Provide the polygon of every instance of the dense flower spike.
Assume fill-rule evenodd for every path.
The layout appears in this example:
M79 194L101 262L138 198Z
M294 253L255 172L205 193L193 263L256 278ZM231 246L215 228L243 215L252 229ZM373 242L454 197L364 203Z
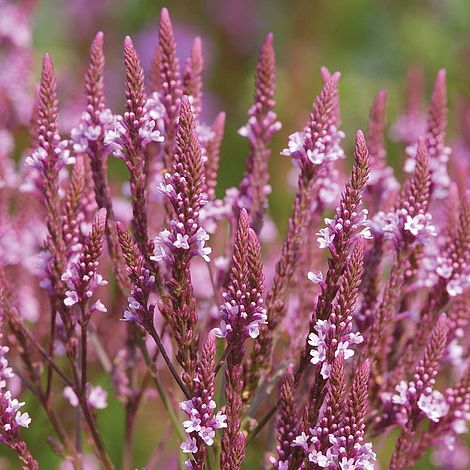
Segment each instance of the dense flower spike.
M310 350L310 361L315 367L315 381L311 388L309 401L304 417L307 425L312 425L317 421L319 412L325 398L327 382L331 374L331 369L336 357L341 355L346 362L355 355L355 346L363 342L363 338L360 332L352 332L353 313L355 309L359 286L362 275L363 265L363 244L358 241L351 255L344 275L341 280L334 306L328 318L323 321L320 317L313 326L313 330L308 337L308 343Z
M334 360L331 369L328 385L328 393L325 404L325 408L323 416L319 422L315 433L319 443L314 447L320 452L326 455L331 445L330 439L330 435L336 435L339 429L343 411L343 402L346 392L346 387L344 375L344 356L341 352Z
M244 342L249 337L256 338L259 334L261 324L266 324L266 315L263 303L263 278L260 246L256 234L250 227L250 221L247 211L242 209L240 213L227 289L223 294L224 304L221 308L221 327L214 330L216 335L227 339L227 361L225 394L227 403L226 413L228 426L222 438L222 448L221 463L224 468L239 468L243 459L245 451L244 437L240 430L241 397L243 386L243 368L242 364L245 349ZM238 442L236 446L232 446L234 442Z
M295 264L298 254L299 243L303 236L307 221L307 215L312 198L312 191L316 175L321 174L323 161L328 162L340 157L344 154L338 145L343 135L333 124L336 120L337 90L340 73L335 73L326 82L320 94L316 99L306 127L302 132L290 136L289 147L283 154L292 156L301 167L294 206L293 214L289 221L288 232L283 244L280 257L276 264L275 273L272 285L266 296L266 309L268 317L268 324L266 328L262 329L259 338L255 343L250 359L246 366L245 379L245 387L248 392L252 391L256 386L259 380L261 372L268 367L272 351L273 333L285 315L286 309L286 292L291 278L294 272Z
M338 462L341 469L354 468L362 468L366 470L372 470L376 459L376 455L372 450L372 443L364 443L365 420L368 403L368 395L369 363L366 361L358 370L356 375L353 380L345 414L341 427L338 433L337 441L332 446L338 448Z
M424 356L416 368L412 381L408 382L402 381L396 388L396 394L390 398L395 407L396 419L403 429L396 443L396 448L391 460L390 468L397 469L406 468L408 457L407 453L413 447L413 437L416 431L419 421L426 417L433 422L437 422L449 412L449 405L442 393L434 389L435 380L438 370L439 361L444 351L446 343L448 327L446 318L443 314L439 319L424 352Z
M275 57L273 47L273 35L268 33L261 48L256 71L254 103L250 109L248 123L239 130L239 134L247 138L250 142L251 152L247 160L247 166L245 174L240 184L240 190L238 205L244 208L249 212L252 222L252 226L258 234L261 230L263 217L267 204L267 196L271 189L268 183L269 174L268 169L268 160L271 152L269 146L271 140L274 133L280 130L281 124L273 110L275 105L274 97L275 91Z
M127 307L123 315L123 320L128 321L134 321L145 328L151 329L154 321L154 305L149 304L149 298L155 283L155 278L146 267L143 257L140 253L137 246L132 240L128 232L122 224L117 223L116 227L123 256L127 266L127 272L132 285Z
M110 255L113 260L113 269L122 289L126 286L126 282L119 253L118 243L116 239L113 224L114 215L112 206L111 193L107 177L107 159L110 149L109 145L105 145L105 136L114 129L115 119L110 109L105 107L104 86L104 71L105 61L103 48L104 44L104 33L98 32L90 48L90 61L85 78L86 111L82 114L80 122L76 128L72 129L71 134L74 152L85 153L89 156L94 186L95 197L98 207L106 209L107 213L106 232L106 238Z
M140 62L130 37L126 37L124 44L124 60L126 72L126 110L125 115L112 117L114 121L114 129L108 132L105 138L105 144L110 145L114 155L123 159L129 171L132 208L133 215L132 224L135 238L145 258L152 266L157 277L161 277L157 266L151 263L151 247L149 243L147 229L147 212L144 168L145 164L144 149L151 142L162 142L164 139L158 127L158 122L154 121L148 108L144 85L144 76Z
M85 185L85 169L83 159L78 159L73 169L72 175L67 187L63 212L63 237L67 252L67 259L71 257L73 253L79 251L82 247L82 236L80 228L81 224L85 222L85 215L83 210L83 206Z
M202 76L204 64L202 49L202 43L200 38L196 37L193 42L191 53L191 55L187 60L183 72L182 84L183 86L183 92L186 96L190 96L192 100L192 108L196 116L200 115L202 107Z
M177 357L184 370L184 381L191 385L196 366L196 354L198 344L196 326L198 315L190 274L190 260L197 255L208 261L211 248L204 246L210 235L198 224L199 212L205 202L203 198L204 182L204 166L201 156L200 146L195 130L195 122L189 99L183 96L176 140L176 148L173 160L173 171L164 175L159 191L164 194L172 209L170 224L170 230L164 229L155 240L153 260L164 262L170 274L170 279L167 283L173 311L170 320L179 350Z
M368 393L369 363L365 362L359 369L353 380L346 408L342 417L342 405L339 401L344 394L344 375L342 357L338 357L333 367L333 381L325 410L325 416L319 423L325 426L309 430L314 434L310 437L304 432L295 439L293 446L298 447L304 453L315 468L353 469L357 468L368 470L373 470L376 454L372 450L372 443L364 443L365 422L368 400Z
M47 440L62 469L98 468L132 470L144 412L169 423L145 468L180 466L188 469L260 467L283 469L371 470L390 458L390 469L414 468L426 453L439 468L464 470L470 461L466 440L470 411L470 195L469 184L470 115L467 104L458 99L461 136L452 151L446 146L447 104L444 70L437 74L426 120L423 111L423 76L417 67L410 70L404 110L391 129L392 137L406 145L405 177L393 172L387 161L387 100L396 96L396 89L378 91L370 110L367 137L357 131L351 175L346 174L340 126L339 75L321 67L323 87L302 130L291 135L281 155L291 157L290 187L297 186L285 238L281 240L267 206L269 149L280 126L274 111L276 69L272 34L265 35L256 66L254 100L240 134L248 139L249 152L240 188L220 188L219 163L223 163L225 114L221 111L208 126L200 119L213 113L214 95L202 91L205 62L211 64L212 46L203 58L201 38L189 42L182 22L176 30L190 56L180 63L168 10L161 9L158 46L151 64L146 94L143 69L130 37L124 40L125 86L105 90L104 36L100 31L92 42L85 79L85 105L66 98L59 136L57 95L75 95L75 76L60 73L66 88L58 91L51 57L44 57L41 81L34 94L29 82L33 68L31 29L34 0L0 1L0 381L0 442L9 447L5 465L12 468L11 458L19 457L23 469L39 469L24 440L31 419L19 397L28 389L28 404L40 406L49 422ZM123 441L108 451L104 408L123 406ZM113 154L112 165L126 165L128 180L123 183L107 160ZM123 115L108 107L117 100L116 89L125 94ZM292 122L295 110L283 110L282 115ZM116 85L112 59L109 85ZM23 148L26 129L30 137L29 148Z
M50 254L50 259L48 268L51 282L51 287L57 294L62 291L60 277L65 267L66 257L60 213L59 192L59 173L66 163L74 163L74 159L70 156L70 152L67 148L68 142L60 139L57 129L58 123L58 105L55 74L51 58L46 54L44 58L40 85L39 89L37 119L36 125L38 130L37 141L38 145L34 148L31 155L26 159L25 163L32 166L40 172L41 176L39 184L43 194L46 208L46 218L48 233L47 248Z
M180 100L183 93L181 79L179 69L179 61L176 55L176 45L173 34L173 29L170 17L167 9L163 8L160 15L159 30L159 39L158 48L154 58L155 63L154 68L159 68L159 77L158 81L154 80L153 86L153 90L159 93L165 110L164 119L164 132L165 136L164 151L164 163L167 169L172 168L172 159L178 125L178 121Z
M183 453L193 453L193 460L187 461L189 468L203 469L207 448L214 444L216 430L226 428L226 415L220 411L215 413L216 404L214 400L215 374L215 341L213 335L209 335L201 355L201 359L198 365L197 375L194 381L194 395L192 399L180 403L180 407L187 416L187 420L182 423L187 434L187 439L181 445Z
M319 231L317 240L321 248L328 248L330 252L329 265L325 279L321 284L321 292L318 298L314 314L310 326L310 333L314 333L315 325L320 321L324 322L328 320L332 311L333 303L339 288L339 283L354 244L355 240L367 239L371 238L366 209L360 209L362 198L362 192L367 181L369 170L369 154L362 131L358 131L356 138L355 151L355 161L350 180L347 184L337 208L333 219L325 219L327 227ZM301 369L305 367L311 346L307 345L302 354ZM362 270L362 259L360 265Z
M154 252L153 259L157 261L164 261L169 265L173 265L177 260L177 254L184 253L188 260L198 254L208 262L211 249L205 246L208 236L204 229L198 225L199 212L204 204L203 193L205 178L200 146L195 131L195 123L189 101L186 96L182 101L181 112L176 143L177 147L174 157L173 173L166 173L158 190L166 197L173 210L171 225L171 231L163 230L154 242Z
M427 129L425 139L427 149L432 180L432 193L436 199L442 199L446 197L448 193L450 184L450 179L447 172L447 164L451 151L451 149L445 145L445 141L447 121L447 105L446 82L446 75L445 70L440 70L437 75L429 108L428 113ZM414 168L414 164L416 156L416 146L408 146L407 153L410 157L405 164L405 171L412 172Z
M290 364L282 382L280 394L279 417L276 425L277 429L277 440L278 444L276 448L277 454L277 458L272 457L271 462L274 468L278 469L288 468L292 451L292 444L295 438L297 426L297 422L295 400L295 388L294 365Z
M103 240L106 223L106 209L101 209L96 216L89 235L86 240L77 260L62 274L61 278L67 285L68 290L65 291L64 305L70 307L76 304L80 306L85 315L82 319L83 323L88 323L90 313L94 310L106 312L106 308L100 300L97 300L93 306L87 311L84 310L86 304L92 296L95 289L100 286L108 284L97 271L98 261L103 249Z
M314 328L315 332L310 333L308 341L310 346L311 363L321 365L321 374L324 379L328 378L330 373L331 367L334 357L343 354L345 361L353 356L355 351L348 347L353 344L359 344L363 341L361 333L351 333L352 323L352 314L354 310L360 281L362 276L363 254L363 246L359 242L352 253L344 275L341 281L336 300L331 313L327 320L317 320Z
M337 71L326 82L321 93L315 102L307 125L303 131L292 134L289 138L288 146L282 153L283 155L293 157L304 171L308 169L310 173L314 171L318 165L344 157L344 153L340 146L340 142L344 137L344 133L336 128L335 123L337 119L336 113L337 99L337 88L340 75Z
M302 461L307 456L309 461L318 464L322 464L333 458L331 452L333 441L338 432L340 422L342 420L346 387L344 373L344 357L340 353L334 360L331 370L331 375L329 383L328 394L326 398L323 417L319 420L316 427L307 428L307 432L304 431L295 438L292 444L294 454L291 458L290 467L295 468L299 466Z
M232 349L232 354L235 354L235 345L240 348L247 337L257 338L261 325L266 323L266 315L263 303L263 278L260 246L256 234L250 228L250 222L247 210L241 209L234 248L234 252L230 269L227 291L223 293L224 304L220 308L221 327L214 330L216 336L227 338L227 342Z

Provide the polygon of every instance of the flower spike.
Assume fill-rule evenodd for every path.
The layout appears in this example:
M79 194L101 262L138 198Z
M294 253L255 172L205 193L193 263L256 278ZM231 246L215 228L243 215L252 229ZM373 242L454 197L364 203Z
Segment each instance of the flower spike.
M183 72L183 94L192 98L192 108L196 116L200 115L202 108L202 77L204 62L202 51L202 43L201 38L196 37L193 42L191 53L191 55L187 60Z
M165 110L164 119L164 132L165 136L164 153L164 163L167 169L171 169L172 155L174 149L176 133L178 128L178 121L180 101L183 93L178 59L176 55L176 44L174 38L172 25L168 10L166 8L162 8L160 16L159 27L159 37L158 50L155 56L157 62L154 67L159 66L160 79L158 81L159 88L155 89L161 96Z
M267 205L267 196L271 190L268 184L269 177L268 164L270 153L269 145L274 133L281 129L281 124L273 110L275 105L274 97L275 91L275 56L273 46L273 34L268 34L265 39L260 51L256 69L254 103L250 109L248 123L239 130L239 134L247 138L250 142L251 152L247 160L245 174L240 185L239 206L244 208L249 212L252 222L252 226L258 234L261 229L263 216Z

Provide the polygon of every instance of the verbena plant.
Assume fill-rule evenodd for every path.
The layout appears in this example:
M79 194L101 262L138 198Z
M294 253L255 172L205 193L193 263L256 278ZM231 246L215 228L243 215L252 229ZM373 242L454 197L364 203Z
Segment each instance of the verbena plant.
M85 464L109 470L115 468L96 418L107 405L107 393L115 394L125 411L122 469L132 469L136 415L153 408L143 397L154 387L181 446L174 449L175 461L190 469L240 469L249 446L258 440L266 446L265 467L279 469L372 469L386 442L395 441L389 469L411 468L431 446L438 446L444 469L465 435L470 401L467 328L470 311L470 205L465 143L453 152L445 143L447 103L444 70L437 75L426 119L421 110L419 80L411 73L406 108L391 130L394 138L405 143L404 181L399 182L385 160L386 92L380 90L372 106L367 134L357 131L351 172L344 170L338 92L339 73L321 69L324 85L302 130L291 135L283 155L292 159L295 198L285 237L280 241L266 212L270 192L268 166L271 138L281 127L275 112L275 59L272 34L263 41L256 69L254 101L240 135L248 139L250 150L241 184L217 199L216 186L225 117L221 112L210 126L201 122L203 58L201 40L196 37L190 56L180 70L169 13L161 10L158 42L147 81L130 37L124 39L125 111L121 116L106 107L103 79L105 64L102 32L93 40L85 83L86 104L79 122L66 137L59 135L56 79L51 56L44 56L41 78L31 112L30 145L18 171L12 159L18 95L11 95L11 120L0 120L0 214L1 220L0 327L0 440L17 454L24 469L40 468L24 439L32 420L15 397L19 379L43 408L56 434L48 441L67 467L81 469L92 451L96 459ZM130 178L123 194L108 182L107 158L122 158ZM18 36L6 37L5 67L12 65L7 57L22 57ZM109 377L110 392L92 383L105 374ZM73 420L59 412L65 406L76 407ZM27 14L10 6L9 15ZM164 468L153 460L147 468ZM21 62L12 68L21 77Z

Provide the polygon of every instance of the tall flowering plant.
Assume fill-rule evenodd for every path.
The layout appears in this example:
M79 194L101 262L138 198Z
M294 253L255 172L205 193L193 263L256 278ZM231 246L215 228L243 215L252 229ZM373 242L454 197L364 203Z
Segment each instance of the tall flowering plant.
M24 80L18 81L25 108L18 112L18 102L0 94L7 118L0 122L0 442L13 451L24 469L39 469L41 462L33 456L28 427L35 426L38 408L28 408L34 400L42 407L54 433L47 440L64 468L134 469L136 458L150 461L145 468L246 469L249 455L259 468L353 470L378 468L379 463L396 470L413 467L430 449L436 449L434 459L446 468L458 468L470 414L469 322L470 316L470 197L462 154L446 143L447 105L445 71L438 71L426 121L420 101L421 77L410 72L405 110L391 128L393 139L404 141L404 178L399 178L387 163L387 92L381 89L372 104L367 132L357 131L354 142L340 130L339 73L321 69L323 83L304 128L290 134L285 150L275 149L271 138L282 129L276 113L276 64L273 34L268 34L261 46L255 76L254 100L239 134L249 142L245 172L238 187L226 189L224 197L216 185L226 116L221 111L210 126L203 122L203 42L197 37L181 69L169 10L161 10L158 41L147 78L130 36L124 39L123 115L106 106L104 36L100 31L93 40L84 85L86 102L79 119L68 132L60 132L57 81L51 55L45 54L36 95ZM268 163L276 163L276 152L291 159L297 184L291 217L281 241L264 236L270 224ZM111 402L123 408L123 445L111 447L100 416ZM155 454L137 457L134 445L143 413L155 418ZM31 6L0 3L0 16L10 15L27 31ZM125 166L129 184L119 193L108 173L109 158ZM25 149L12 147L27 112L30 116L30 142ZM3 28L0 33L11 53L28 54L27 45ZM351 172L337 163L348 156L343 142L353 144ZM166 439L156 438L164 421L169 425ZM25 153L18 169L12 154Z

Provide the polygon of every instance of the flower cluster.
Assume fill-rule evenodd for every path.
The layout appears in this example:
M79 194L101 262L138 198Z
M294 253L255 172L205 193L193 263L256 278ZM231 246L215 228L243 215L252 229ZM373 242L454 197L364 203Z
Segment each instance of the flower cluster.
M423 418L428 418L431 422L438 423L449 411L449 404L445 396L434 388L435 380L438 370L438 362L443 353L446 344L448 327L446 318L443 314L439 319L434 328L427 344L422 358L417 366L412 381L403 380L395 387L394 392L387 392L380 396L386 410L382 418L383 422L396 422L406 431L414 431ZM398 459L403 458L398 451L394 457Z
M263 304L263 281L259 263L259 243L255 234L249 227L250 223L247 210L241 209L234 252L230 274L230 278L227 291L222 294L224 301L219 314L221 320L220 327L214 329L214 333L217 337L226 338L229 343L236 341L244 341L247 337L258 338L260 326L267 323L266 311Z
M254 103L248 112L249 116L248 123L239 129L239 134L249 140L251 151L246 163L246 172L239 186L240 193L237 201L238 207L247 209L252 219L252 226L258 234L261 230L264 212L267 206L267 197L271 191L269 184L268 159L271 153L269 146L273 135L281 129L281 124L277 119L277 114L273 111L275 104L275 58L273 46L273 35L268 33L261 48L256 70Z
M340 144L345 135L342 131L337 129L334 125L331 125L325 130L314 140L314 144L313 148L309 148L309 144L311 139L308 129L289 135L288 147L282 151L282 155L291 157L298 161L303 161L307 160L314 165L319 165L323 163L335 161L345 157L344 152Z
M336 333L336 327L327 320L318 320L314 328L316 332L309 333L308 344L313 347L310 351L311 358L310 361L313 365L321 364L321 375L325 380L330 376L331 366L327 361L327 353L333 349L333 354L335 358L341 353L346 360L354 356L354 350L351 346L357 344L361 344L363 340L362 336L359 332L342 334L339 341L335 339Z
M215 400L211 400L207 403L201 403L201 399L192 398L194 399L180 402L180 407L186 414L189 419L183 422L186 433L190 434L195 433L201 438L207 446L211 446L214 442L215 430L227 427L226 421L226 417L220 410L214 417L213 413L216 406ZM197 453L197 443L194 437L189 436L181 446L184 453Z
M396 405L400 405L402 411L397 411L397 419L399 423L405 425L407 419L406 414L414 402L416 402L418 407L431 421L436 422L441 418L447 414L449 407L444 396L437 390L427 390L423 393L418 395L416 384L412 381L408 382L402 381L395 388L396 393L391 396L392 403Z
M159 116L159 102L157 98L148 99L143 107L142 114L138 120L132 119L132 115L127 113L123 116L110 114L107 109L100 117L100 121L106 126L103 129L105 133L104 138L104 143L108 146L110 151L118 158L126 159L126 155L132 151L131 135L137 128L138 142L138 146L143 149L151 142L155 142L160 143L164 141L164 137L159 126L160 121ZM85 136L88 140L95 140L101 134L96 127L92 129L92 135L97 136L93 139ZM89 129L83 131L89 134Z
M52 151L57 161L57 168L60 169L67 165L75 164L75 157L71 153L68 147L69 145L68 140L61 140L60 135L59 134L55 134L52 139ZM32 151L32 153L25 160L25 164L40 171L44 170L49 155L49 151L44 146L40 145Z
M346 437L337 438L332 434L329 435L329 441L331 445L326 451L316 450L318 439L315 435L309 437L303 433L296 437L292 445L301 448L307 455L308 461L321 468L344 470L373 470L376 456L372 449L372 443L357 444L354 449L355 453L354 457L349 458L345 455L345 445ZM282 469L283 467L277 467Z
M21 412L20 409L26 404L13 397L11 391L7 389L9 380L15 377L13 370L9 365L7 355L9 348L2 345L0 348L0 407L2 411L2 417L0 418L0 422L2 430L1 434L5 433L14 436L18 431L19 427L23 427L28 428L31 421L28 412Z
M436 230L432 222L432 215L428 213L424 214L420 213L413 216L408 213L406 209L401 209L395 212L387 212L389 213L379 212L374 218L372 223L373 233L382 233L386 239L395 240L400 237L404 238L406 237L414 240L418 243L423 243L429 236L436 236Z
M331 75L325 70L325 82L322 93L314 104L308 125L304 129L289 136L288 145L281 153L282 155L292 157L298 164L301 168L310 167L319 167L345 157L344 151L341 146L341 142L345 135L343 132L337 129L338 121L338 115L337 86L340 76L338 72Z
M354 248L344 275L341 280L337 296L331 313L326 320L318 319L308 337L308 345L312 347L310 351L311 363L320 367L320 374L326 381L330 376L332 366L338 355L347 360L354 356L355 351L351 346L363 343L363 338L360 332L352 333L353 323L353 318L363 267L363 244L359 241ZM323 283L322 276L309 273L309 277L316 282Z
M7 358L9 347L3 344L3 312L0 307L0 441L5 444L17 453L25 468L35 470L39 468L37 463L30 454L28 448L20 435L20 428L28 428L31 422L31 418L27 412L22 412L21 409L25 404L25 402L20 402L17 398L13 398L13 395L10 389L10 381L14 380L15 376Z
M204 228L199 227L196 232L191 235L178 231L185 228L175 222L174 225L175 230L171 232L165 229L154 239L154 252L152 259L156 261L162 261L170 263L172 254L175 250L185 250L190 257L197 256L201 256L207 263L209 260L209 255L211 252L211 248L204 245L209 238L209 235ZM165 194L170 198L171 197L170 191L174 188L168 189L167 185ZM174 195L176 201L176 192Z
M152 258L156 261L164 261L168 264L172 264L172 259L182 252L186 252L186 258L189 259L197 255L208 261L211 248L204 246L209 237L208 233L198 224L199 212L204 203L201 192L204 181L200 148L195 132L195 123L188 98L184 98L181 106L179 151L176 156L174 172L165 174L163 181L158 189L164 195L174 211L174 216L171 220L171 230L164 229L154 240L154 253ZM182 154L190 151L189 155ZM188 156L192 160L187 160Z
M130 37L126 37L124 45L127 80L127 93L126 111L123 116L115 114L104 139L104 143L110 146L115 156L131 162L136 158L136 154L140 153L151 142L163 142L164 138L161 132L162 121L160 100L156 94L148 101L143 88L143 73Z
M153 312L154 306L149 303L149 297L155 285L155 276L151 274L148 268L146 268L143 257L140 253L137 246L133 241L130 235L123 225L119 223L116 226L119 238L119 242L127 267L127 273L132 283L129 297L127 299L128 304L124 311L122 319L125 321L133 321L145 327L153 323Z
M330 248L334 247L333 241L337 235L343 232L345 227L354 232L356 232L356 238L367 240L373 238L370 229L370 222L367 217L368 213L368 209L361 209L357 214L353 213L350 220L342 221L337 209L334 219L326 218L324 220L327 227L320 229L317 233L317 241L321 249Z
M108 108L101 110L96 110L94 115L87 111L82 114L79 124L71 130L71 139L73 143L73 151L79 154L88 152L90 148L90 142L95 142L102 136L107 144L113 144L115 139L110 139L110 135L116 135L117 122L117 118L113 115L111 110ZM111 146L110 150L116 150L116 147Z
M341 355L334 362L332 373L332 382L326 402L326 407L317 427L308 429L308 434L304 431L295 437L292 443L292 447L300 449L310 462L321 468L332 468L340 470L360 469L373 470L376 455L372 448L372 443L364 443L364 420L367 407L367 383L369 376L369 363L365 362L359 369L353 381L346 407L341 401L344 394L344 363Z
M180 407L186 415L188 419L183 422L183 426L187 435L185 440L180 447L184 453L189 453L193 454L193 460L186 461L188 468L202 468L207 446L213 446L217 429L222 429L227 427L227 416L221 411L215 412L216 404L213 398L214 394L214 385L215 375L214 371L215 361L215 343L213 335L208 336L201 355L201 359L193 385L194 395L191 399L181 402Z
M106 221L106 209L101 209L96 216L90 233L84 245L83 249L79 254L77 258L66 271L62 274L61 279L66 283L68 288L65 292L64 304L69 307L77 304L84 306L92 296L97 287L107 285L107 281L97 272L98 260L103 248L103 239ZM98 299L91 308L91 311L97 311L106 312L106 306Z

